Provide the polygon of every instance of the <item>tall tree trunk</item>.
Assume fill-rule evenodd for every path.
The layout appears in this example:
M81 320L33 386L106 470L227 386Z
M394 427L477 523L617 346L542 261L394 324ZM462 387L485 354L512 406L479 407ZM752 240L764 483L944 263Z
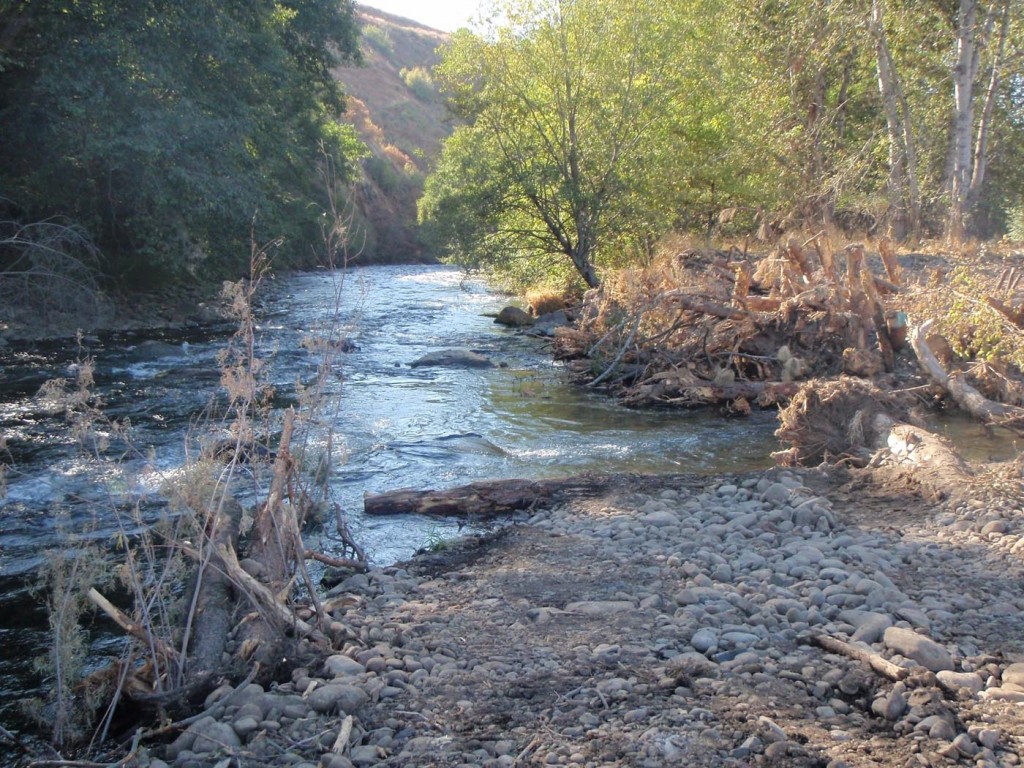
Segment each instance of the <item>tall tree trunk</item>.
M592 261L592 247L581 238L578 245L568 254L577 270L586 283L589 288L595 288L600 287L601 283Z
M876 57L876 66L879 90L882 98L887 127L889 164L888 189L890 210L895 212L897 219L905 217L906 159L906 150L900 125L900 118L894 83L895 75L890 64L890 58L882 20L881 0L875 0L872 4L872 14L871 27L875 37ZM898 231L893 234L899 239L902 234Z
M919 187L916 146L908 103L904 95L885 32L882 0L873 0L870 27L875 40L876 62L879 90L883 99L889 142L889 160L890 164L889 183L890 207L896 211L900 225L893 234L900 240L908 234L916 237L920 234L921 202Z
M1010 0L1004 0L1001 15L998 49L992 65L981 118L978 126L973 159L973 169L967 195L967 208L973 207L977 203L987 168L987 154L989 133L996 95L1000 82L1002 65L1004 61L1010 20Z
M971 179L972 143L974 116L974 86L977 62L976 34L979 0L960 0L958 16L957 41L957 54L953 71L954 105L951 160L950 207L947 228L947 238L957 243L964 239L967 195Z
M957 55L953 73L954 97L953 131L948 162L950 206L947 228L947 239L961 241L967 234L967 217L979 199L987 168L988 141L996 96L1001 80L1001 71L1006 52L1012 0L992 3L979 30L979 0L960 0L957 33ZM982 52L987 46L999 20L999 39L992 59L988 85L980 119L975 127L975 101Z
M888 58L894 77L893 85L901 108L902 126L906 159L907 185L909 198L910 212L909 228L911 236L916 239L921 235L922 201L919 182L919 168L915 137L909 104L894 64L891 54L887 47Z
M848 113L848 107L849 91L853 74L853 69L856 57L856 47L847 55L844 65L837 99L835 123L836 127L836 136L841 143L846 135L846 124Z

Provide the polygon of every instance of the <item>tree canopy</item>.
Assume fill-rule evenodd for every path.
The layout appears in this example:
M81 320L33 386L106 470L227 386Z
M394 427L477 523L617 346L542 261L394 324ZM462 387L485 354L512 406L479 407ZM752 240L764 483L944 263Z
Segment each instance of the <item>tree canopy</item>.
M188 3L165 0L0 0L0 193L10 218L36 219L58 216L84 227L104 255L107 276L130 283L236 274L248 260L251 223L259 238L283 236L292 240L288 251L307 262L319 212L308 203L324 195L315 189L317 161L325 157L346 173L358 151L357 141L334 121L345 102L330 68L358 59L358 30L350 0L198 0Z
M822 0L665 0L507 0L492 4L491 24L455 35L444 51L437 78L462 124L448 142L421 202L420 216L453 258L472 264L490 264L526 283L571 266L586 285L597 284L599 267L644 255L644 245L675 228L709 233L713 228L788 221L816 228L853 224L896 237L1000 235L1018 218L1024 226L1024 180L1017 171L1024 140L1024 7L1012 0L879 0L854 4Z

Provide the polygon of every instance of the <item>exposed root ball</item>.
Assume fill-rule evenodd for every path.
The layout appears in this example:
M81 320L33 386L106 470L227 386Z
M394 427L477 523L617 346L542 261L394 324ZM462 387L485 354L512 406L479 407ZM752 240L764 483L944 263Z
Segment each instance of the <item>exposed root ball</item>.
M790 462L812 465L838 458L852 459L856 463L865 463L883 435L874 434L875 416L886 413L893 421L905 422L910 420L908 409L897 397L865 381L849 377L843 377L837 380L814 379L805 383L787 406L780 413L780 428L775 432L778 438L793 447L784 454Z

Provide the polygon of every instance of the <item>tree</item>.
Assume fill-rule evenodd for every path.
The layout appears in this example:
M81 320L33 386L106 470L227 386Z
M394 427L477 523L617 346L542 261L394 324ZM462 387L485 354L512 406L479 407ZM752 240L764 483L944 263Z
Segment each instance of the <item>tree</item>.
M457 115L465 123L446 144L438 169L428 180L420 214L455 255L471 262L556 256L567 258L587 286L599 285L596 257L613 242L648 236L652 230L663 229L674 213L672 195L651 193L644 182L655 161L667 158L669 145L677 150L673 167L681 167L685 137L673 120L683 102L710 98L705 56L698 55L698 32L711 9L705 4L644 0L515 0L498 5L484 36L458 31L444 52L437 76Z
M776 211L781 217L816 227L831 223L842 208L869 208L865 182L877 129L878 104L873 88L871 59L863 35L863 18L855 4L823 0L758 0L752 3L730 2L726 25L734 42L728 68L735 83L731 89L738 127L733 152L745 158L752 184L750 205Z
M463 125L449 141L422 201L419 214L453 255L467 263L490 263L531 282L563 262L593 286L601 266L628 260L672 227L710 232L720 212L742 209L816 228L834 223L862 229L877 225L897 238L959 231L986 236L1004 231L1024 192L1016 161L1024 147L1024 120L1021 115L1024 18L1014 0L874 0L860 4L825 0L688 1L516 0L496 7L495 23L482 34L459 33L446 52L437 76Z
M876 63L879 90L883 101L889 144L889 165L888 188L890 207L901 220L906 218L906 227L901 226L895 234L901 239L907 229L916 238L920 233L922 208L915 132L908 103L888 41L884 18L884 0L873 0L869 28L875 41Z
M953 127L950 145L949 179L948 183L950 199L947 235L953 241L963 240L965 233L965 219L978 202L987 171L989 142L996 99L1001 85L1002 69L1005 64L1011 16L1011 0L994 1L984 13L979 0L960 0L956 26L956 57L952 72L953 92ZM983 71L981 66L986 50L991 48L987 70L988 87L981 94ZM980 105L980 116L975 120L976 107Z
M285 235L294 242L293 253L304 254L317 231L316 213L307 205L315 194L315 169L320 147L328 148L344 171L353 153L353 139L333 120L343 107L343 98L329 71L333 65L358 58L357 31L351 0L198 0L192 3L152 0L4 0L0 32L0 116L0 181L6 198L17 201L22 218L39 219L60 215L81 225L103 251L106 273L118 281L205 279L238 275L247 265L251 224L255 216L259 239Z

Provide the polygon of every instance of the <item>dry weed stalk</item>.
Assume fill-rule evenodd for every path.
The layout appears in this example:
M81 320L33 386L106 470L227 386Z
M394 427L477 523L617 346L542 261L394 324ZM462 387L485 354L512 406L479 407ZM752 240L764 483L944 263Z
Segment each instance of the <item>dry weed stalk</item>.
M246 666L279 654L274 649L290 632L324 646L330 642L318 626L327 619L305 561L310 558L333 560L305 548L301 532L312 510L330 507L328 481L335 441L331 435L335 406L326 383L336 370L341 281L336 282L335 313L326 343L309 341L306 347L316 353L316 377L300 390L300 408L276 415L271 407L270 363L260 355L253 307L255 294L268 265L267 247L253 246L249 279L226 284L223 292L238 323L238 330L219 358L226 416L221 420L210 410L188 439L188 466L162 486L172 510L157 521L147 520L138 502L126 508L111 488L109 507L121 526L117 544L125 556L116 570L127 593L128 608L117 607L100 592L105 582L83 568L89 561L110 572L105 558L59 554L49 582L55 643L52 657L65 660L53 667L59 676L51 711L57 711L55 738L60 745L78 741L91 715L75 723L68 713L81 711L74 688L76 668L86 652L78 622L89 601L113 619L126 633L122 658L101 676L114 688L94 697L110 705L93 738L105 740L118 702L124 695L164 712L202 694L214 675L231 674L221 663L233 625L233 606L218 602L238 593L257 611L266 630L239 641L238 678L245 677ZM92 395L92 362L83 359L78 366L76 381L49 384L43 394L64 407L72 430L97 467L110 463L110 434L127 446L121 455L142 453L132 447L130 426L115 424L103 416L101 404ZM350 537L340 509L334 506L340 534L352 556L335 561L352 567L365 567L365 557ZM344 252L346 228L335 220L324 233L329 258ZM314 608L315 625L302 621L292 590L298 579ZM265 568L259 579L252 576L239 562L243 546ZM229 448L207 437L221 423L231 438ZM246 511L236 499L244 496L262 501ZM280 439L272 446L266 437L280 431ZM192 584L183 597L181 587L187 579ZM331 217L339 215L331 196Z

